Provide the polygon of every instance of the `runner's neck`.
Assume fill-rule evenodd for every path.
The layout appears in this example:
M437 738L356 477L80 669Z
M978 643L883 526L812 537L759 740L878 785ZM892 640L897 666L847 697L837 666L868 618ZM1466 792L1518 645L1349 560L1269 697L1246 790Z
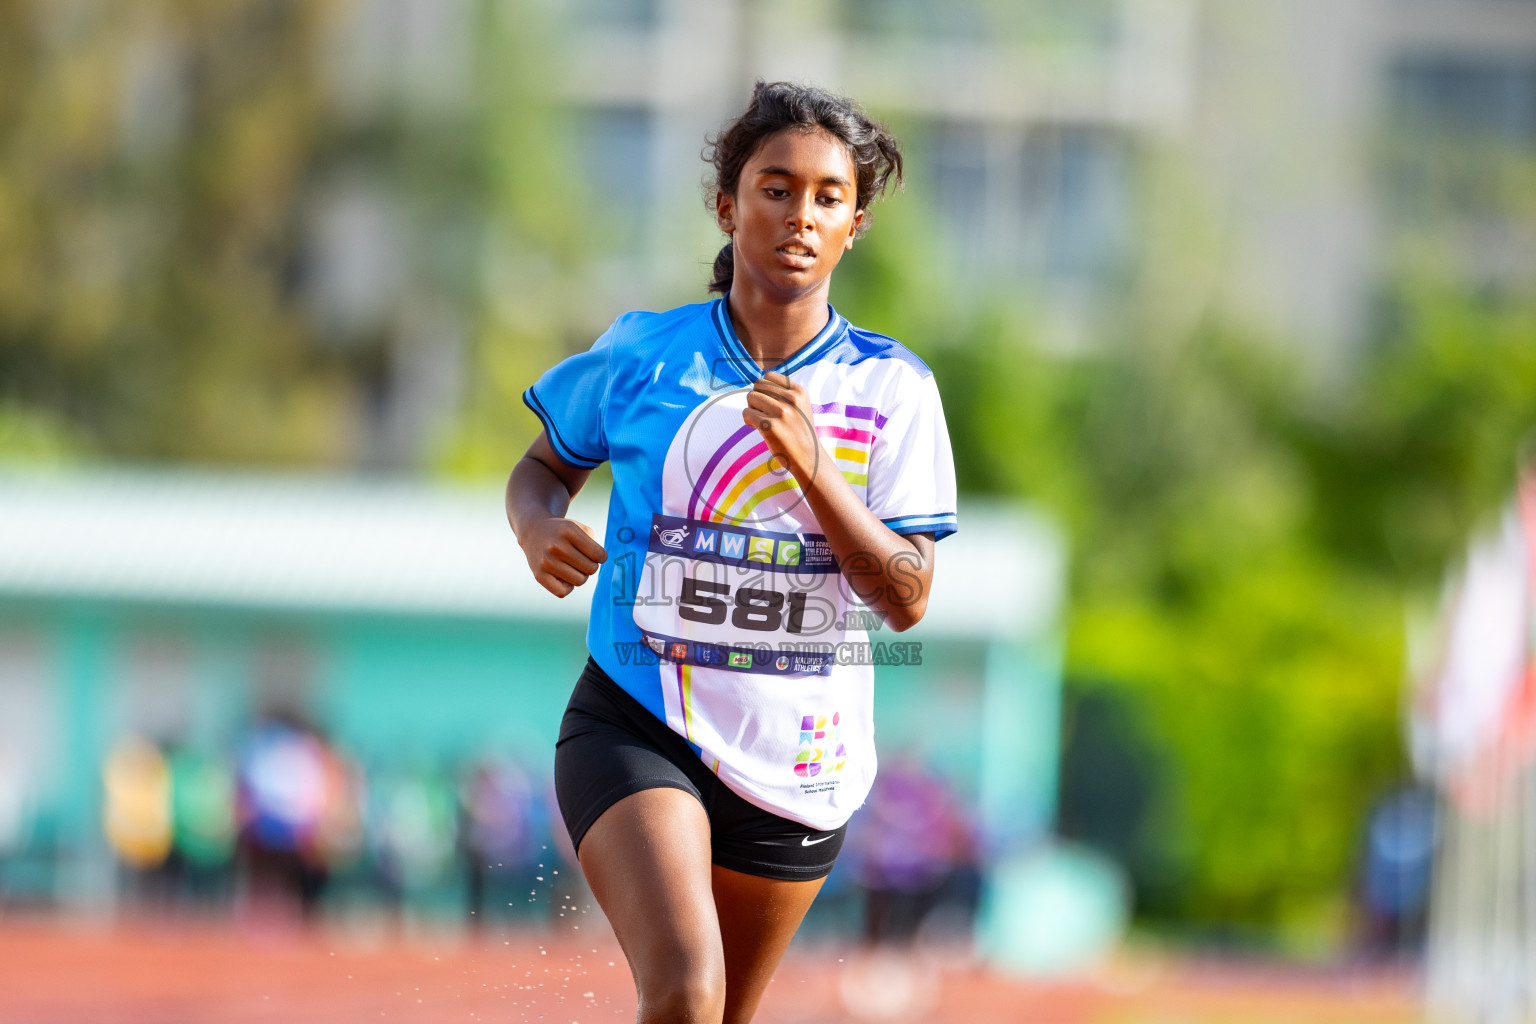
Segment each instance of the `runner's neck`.
M727 295L726 306L735 334L742 347L764 372L783 364L816 338L826 327L832 315L823 290L817 294L788 305L743 301L734 290ZM749 316L743 305L752 306Z

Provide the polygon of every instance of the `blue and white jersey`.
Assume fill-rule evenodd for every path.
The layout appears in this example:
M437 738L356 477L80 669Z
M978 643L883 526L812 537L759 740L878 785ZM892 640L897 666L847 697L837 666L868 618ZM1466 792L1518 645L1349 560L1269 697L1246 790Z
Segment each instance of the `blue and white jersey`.
M763 371L740 344L722 298L665 311L625 313L592 346L549 369L523 396L561 457L582 468L611 462L613 481L604 545L609 555L596 577L587 640L590 654L612 678L687 741L730 788L755 805L819 830L836 829L864 801L874 777L873 664L902 659L908 646L888 637L869 643L883 622L854 595L832 551L794 476L774 458L760 432L742 422L748 393ZM822 450L815 472L839 472L874 515L897 533L933 532L940 539L957 530L955 469L939 394L931 370L901 343L853 326L829 307L829 321L819 335L774 369L806 388Z

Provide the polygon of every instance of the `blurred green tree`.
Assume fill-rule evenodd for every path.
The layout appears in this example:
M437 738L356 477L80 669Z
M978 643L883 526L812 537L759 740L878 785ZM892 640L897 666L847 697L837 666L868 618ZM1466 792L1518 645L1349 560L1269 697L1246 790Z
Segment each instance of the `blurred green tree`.
M1124 291L1100 296L1103 329L1087 350L1069 356L1048 350L1036 312L1015 294L975 298L951 293L907 254L922 250L920 217L893 204L839 282L839 309L913 343L941 380L962 492L1022 495L1052 510L1070 530L1073 566L1066 638L1069 693L1125 706L1152 748L1159 785L1132 835L1104 828L1135 876L1142 921L1311 948L1332 948L1346 933L1353 877L1370 802L1406 775L1400 726L1407 603L1426 600L1478 521L1508 498L1516 451L1536 420L1536 294L1508 294L1493 302L1450 273L1396 271L1380 305L1389 311L1343 381L1322 381L1279 341L1222 316L1219 305L1193 293L1211 259L1198 224L1149 225L1137 275ZM1142 205L1199 217L1198 199L1165 195Z
M482 472L504 463L529 440L513 383L561 355L560 256L583 237L558 164L558 119L538 71L551 49L528 5L477 0L411 10L339 0L305 3L235 0L87 5L0 0L0 454L246 464L417 467L433 463Z
M350 388L335 361L316 351L286 291L298 237L299 193L325 127L317 75L307 57L335 4L275 5L239 0L190 4L46 5L6 0L0 10L0 312L0 399L17 421L70 423L71 446L98 453L167 458L297 462L334 461L346 450Z

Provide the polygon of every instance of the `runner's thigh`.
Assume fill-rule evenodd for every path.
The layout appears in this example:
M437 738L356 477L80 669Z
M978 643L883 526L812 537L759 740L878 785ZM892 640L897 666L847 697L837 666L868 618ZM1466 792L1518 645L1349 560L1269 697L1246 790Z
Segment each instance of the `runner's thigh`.
M628 958L640 997L640 1020L719 1020L724 1007L725 977L721 933L712 890L710 828L703 806L691 793L669 787L643 790L622 799L603 812L581 840L578 857L586 878Z

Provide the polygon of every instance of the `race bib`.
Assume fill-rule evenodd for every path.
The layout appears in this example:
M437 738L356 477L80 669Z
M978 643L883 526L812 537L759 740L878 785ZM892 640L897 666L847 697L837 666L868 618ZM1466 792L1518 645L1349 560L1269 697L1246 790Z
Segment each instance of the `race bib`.
M844 636L846 601L838 564L824 535L810 533L779 533L709 521L657 514L652 519L648 550L635 596L634 619L646 644L660 657L680 664L764 674L827 675L833 663L835 649Z

